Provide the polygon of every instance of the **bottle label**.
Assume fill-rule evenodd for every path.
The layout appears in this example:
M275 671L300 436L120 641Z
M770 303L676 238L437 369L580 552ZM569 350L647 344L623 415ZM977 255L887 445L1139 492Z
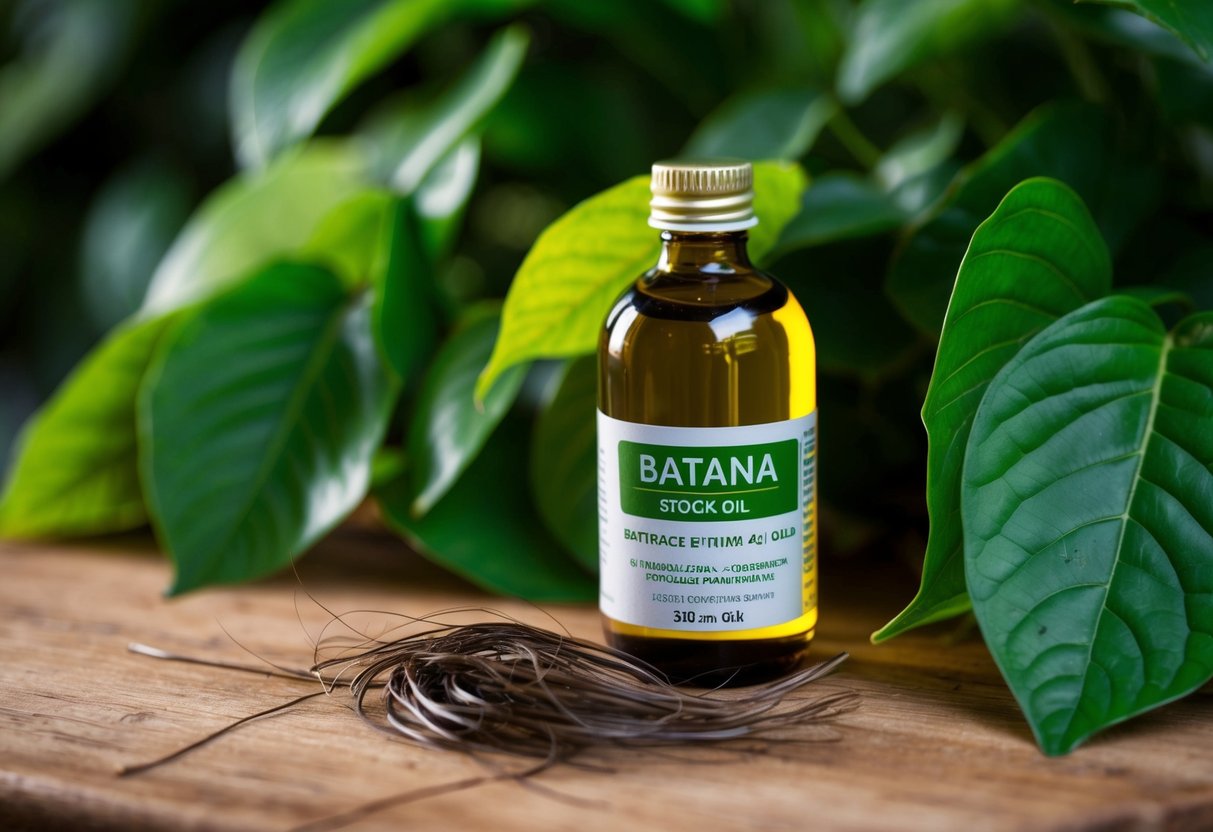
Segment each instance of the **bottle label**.
M644 425L614 419L598 411L600 606L605 615L628 624L669 630L716 631L755 629L784 623L804 615L813 566L816 413L788 421L735 427L695 428Z

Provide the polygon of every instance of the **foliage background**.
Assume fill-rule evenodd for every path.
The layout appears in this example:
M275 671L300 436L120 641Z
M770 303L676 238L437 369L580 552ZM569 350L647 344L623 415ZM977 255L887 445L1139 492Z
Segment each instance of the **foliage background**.
M1061 0L456 0L284 0L275 4L138 0L19 0L0 9L0 252L0 457L9 459L0 530L12 536L102 533L151 523L178 567L174 591L256 577L284 566L373 491L392 526L432 558L487 587L537 598L589 597L593 589L592 372L576 337L510 353L524 303L546 304L545 326L562 318L557 286L597 281L608 296L622 288L603 263L611 249L644 264L648 234L634 178L654 160L687 151L800 163L810 186L787 164L765 167L775 198L766 209L762 260L796 292L816 328L819 364L824 556L919 561L928 537L923 474L928 446L919 419L953 282L973 233L1021 180L1048 175L1076 191L1113 256L1112 279L1160 306L1213 308L1213 67L1213 16L1201 2L1066 3ZM906 626L967 608L962 577L956 592ZM545 234L543 229L591 195L608 191ZM593 303L576 303L564 316L595 318ZM22 442L17 431L49 399Z

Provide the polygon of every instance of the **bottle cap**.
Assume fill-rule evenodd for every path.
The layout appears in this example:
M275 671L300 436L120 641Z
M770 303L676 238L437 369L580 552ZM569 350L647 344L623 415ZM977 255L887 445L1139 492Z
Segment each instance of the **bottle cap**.
M693 160L669 160L656 163L652 166L650 213L649 225L655 228L679 231L704 232L736 231L753 227L758 221L753 212L753 169L749 162L737 159L699 159Z

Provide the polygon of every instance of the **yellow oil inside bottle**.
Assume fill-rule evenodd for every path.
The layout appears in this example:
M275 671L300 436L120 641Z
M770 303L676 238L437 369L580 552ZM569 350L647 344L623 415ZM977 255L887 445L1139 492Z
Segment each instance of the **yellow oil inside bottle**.
M607 318L599 343L599 406L605 415L628 422L679 427L731 427L776 422L802 417L816 410L815 349L810 325L798 302L780 282L752 267L745 252L746 232L687 233L663 231L663 250L658 264L621 296ZM603 616L607 642L658 667L675 680L700 684L743 683L777 675L791 669L806 651L817 623L816 488L804 538L803 614L788 622L756 629L689 631L638 626Z

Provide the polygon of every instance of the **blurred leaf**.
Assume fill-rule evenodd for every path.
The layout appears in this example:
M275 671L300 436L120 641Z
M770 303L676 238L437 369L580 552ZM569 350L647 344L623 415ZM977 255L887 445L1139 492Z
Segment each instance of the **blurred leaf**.
M418 550L431 559L486 590L519 596L537 602L590 600L596 596L596 583L561 552L559 545L547 535L531 504L528 491L517 482L527 463L527 434L525 421L511 416L501 425L495 436L444 498L419 520L411 514L412 494L405 479L397 480L377 493L386 520Z
M309 266L277 263L262 270L237 287L211 300L176 326L160 346L139 395L139 459L141 480L157 533L177 566L173 595L210 584L234 583L272 573L319 539L356 507L367 492L372 458L383 439L396 390L376 352L371 335L368 298L349 292L331 272Z
M799 249L845 239L881 234L898 228L907 218L890 196L863 177L847 172L826 173L815 179L803 195L801 211L786 225L776 248L780 254Z
M1193 316L1168 334L1158 317L1141 301L1113 295L1066 315L1036 336L990 383L975 417L964 466L963 513L966 569L974 607L985 640L1046 755L1066 754L1097 731L1195 691L1213 676L1213 578L1208 565L1213 546L1213 351L1213 312Z
M904 316L926 333L938 333L957 270L974 229L998 204L1004 194L1020 181L1037 175L1059 179L1075 190L1089 208L1113 253L1132 228L1151 211L1156 197L1157 176L1150 166L1129 162L1118 149L1118 139L1113 120L1098 107L1082 104L1049 105L1032 113L999 144L959 174L942 203L908 236L891 266L886 288Z
M212 293L272 259L293 255L306 245L333 210L369 189L363 177L365 167L362 159L347 144L313 143L262 171L240 175L213 192L195 212L166 255L153 276L144 305L145 310L154 311L174 308Z
M85 219L80 261L82 288L89 315L99 331L107 331L138 310L157 265L188 217L191 201L189 184L176 170L161 162L146 160L121 170L107 181L93 202Z
M412 383L437 339L438 325L435 305L433 301L432 264L425 246L416 213L406 200L396 199L389 218L387 231L389 235L387 263L374 296L372 315L375 336L389 367L406 386Z
M469 136L447 154L429 173L416 190L412 203L420 220L422 234L431 262L440 262L450 255L454 247L468 202L475 187L479 171L481 143L477 136Z
M113 83L134 37L138 17L136 0L23 0L9 13L20 45L17 57L0 69L0 151L0 181L45 142L63 130Z
M400 194L409 195L424 181L434 168L475 133L512 84L525 58L530 36L523 27L515 25L503 30L496 35L473 66L446 92L431 102L421 105L411 100L374 118L363 132L373 152L373 167L377 178L389 183Z
M1162 282L1189 295L1199 309L1213 309L1213 265L1213 240L1207 239L1203 242L1187 246L1170 270L1162 278Z
M760 3L747 5L745 15L748 24L754 27L765 51L764 62L769 61L775 69L777 78L832 87L836 66L844 47L852 7L849 0L794 0L784 3Z
M1061 18L1067 26L1103 43L1134 49L1151 56L1170 58L1191 63L1199 63L1200 59L1188 45L1171 31L1131 11L1094 2L1079 2L1075 0L1051 0L1047 7L1050 13Z
M1153 61L1153 67L1156 74L1156 99L1168 120L1177 124L1195 123L1213 128L1213 66L1158 58Z
M961 522L961 473L971 426L982 397L994 377L1034 335L1065 314L1111 290L1111 264L1107 248L1082 200L1060 181L1033 178L1014 188L989 218L977 229L962 263L949 307L923 412L923 421L928 433L927 502L931 523L920 591L907 608L872 637L874 642L884 641L910 629L965 612L970 606L964 575L964 541Z
M3 473L9 471L19 431L23 424L30 420L38 406L38 396L30 377L15 356L0 353L0 535L3 527L3 480L8 478Z
M716 23L721 16L724 6L723 0L664 0L667 5L691 19L703 24L708 25Z
M385 241L386 228L395 198L389 192L368 190L359 193L340 204L321 219L306 242L296 252L284 252L325 267L332 271L353 289L377 281L385 268L388 253Z
M730 98L705 118L692 135L680 155L692 157L738 157L748 159L798 159L807 152L837 108L837 104L829 97L816 90L801 88L785 88L741 93Z
M878 278L882 264L887 261L888 243L857 238L799 251L779 260L773 270L791 289L811 321L818 369L823 373L859 378L869 384L886 381L889 376L906 374L908 360L923 342L919 333L906 323L881 291ZM916 424L911 416L910 428Z
M838 72L838 92L845 103L854 104L861 102L878 86L922 62L947 55L1007 28L1020 10L1020 0L918 0L909 4L902 0L862 0L847 50L844 54Z
M1204 60L1208 62L1213 46L1213 6L1205 0L1078 0L1082 2L1098 2L1129 9L1177 34Z
M963 167L956 159L950 159L927 171L900 182L888 195L907 217L916 217L921 215L937 203L944 195Z
M1120 286L1116 288L1116 294L1137 299L1157 310L1169 307L1177 307L1187 315L1197 311L1192 298L1185 292L1159 285L1139 285Z
M597 358L591 355L568 362L561 376L554 397L541 412L535 424L529 469L532 494L539 512L548 529L573 556L580 566L592 574L598 571L598 517L596 424L597 402Z
M120 326L83 361L25 427L16 447L15 462L0 505L0 535L19 537L97 534L136 528L147 521L136 465L136 394L155 347L173 317L169 316Z
M488 392L480 406L474 401L473 393L478 375L487 362L499 329L499 311L493 306L472 309L463 323L442 346L427 372L408 431L407 453L410 469L408 473L411 514L422 517L445 495L481 450L514 401L525 375L525 367L517 366L504 373Z
M659 233L648 226L649 177L640 175L576 205L541 234L514 278L505 302L501 333L489 364L482 373L475 391L481 399L506 368L537 358L574 356L594 351L604 317L617 296L655 262L660 249ZM759 262L771 249L786 223L798 212L806 177L796 164L761 162L754 164L755 192L754 209L761 222L751 231L749 252Z
M233 70L230 91L230 105L234 149L241 166L254 169L265 166L283 150L310 135L333 106L361 82L400 56L426 31L450 16L464 3L441 0L285 0L263 14L240 48Z
M928 129L912 133L899 141L888 150L880 160L874 172L876 178L886 190L892 190L917 177L929 172L948 160L958 147L964 131L964 120L954 113L946 113L937 124Z

